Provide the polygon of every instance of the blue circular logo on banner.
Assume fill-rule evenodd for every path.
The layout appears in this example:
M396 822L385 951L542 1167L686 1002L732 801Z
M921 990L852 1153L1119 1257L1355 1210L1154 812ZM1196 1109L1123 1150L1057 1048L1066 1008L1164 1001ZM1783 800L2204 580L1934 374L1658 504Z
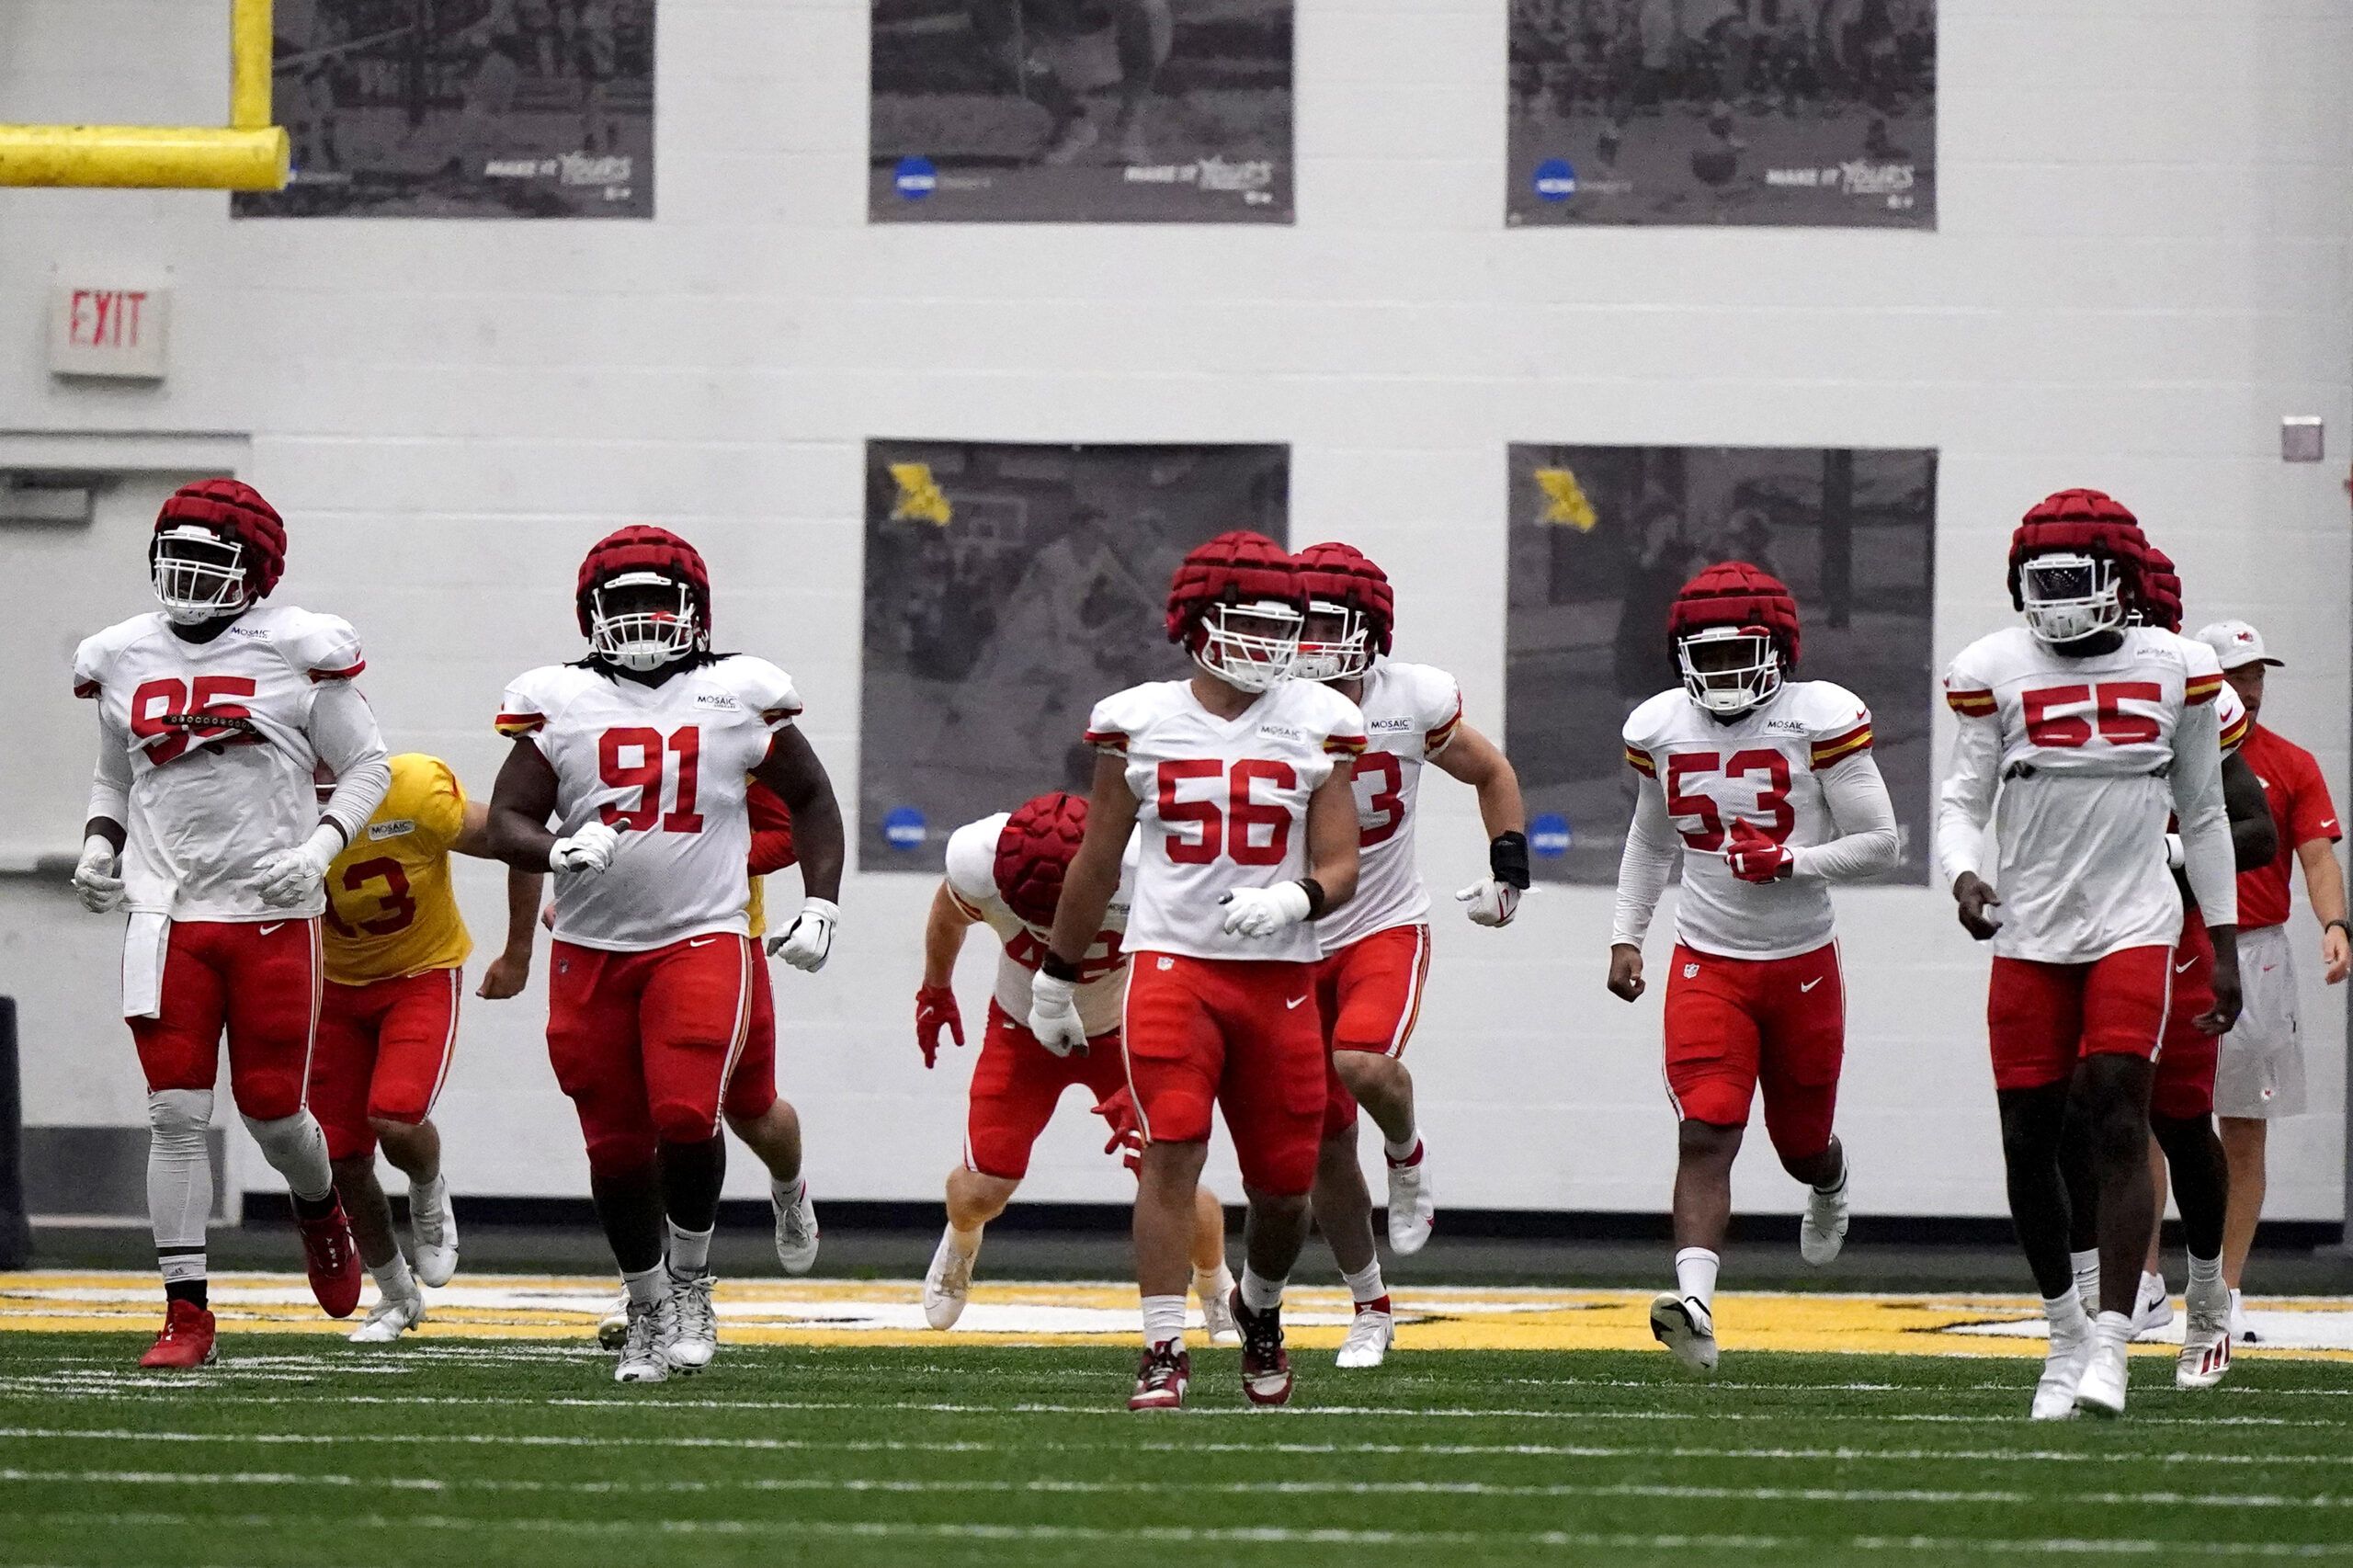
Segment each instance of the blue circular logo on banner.
M929 159L917 155L910 155L900 160L895 168L894 185L898 194L904 199L918 200L930 196L938 187L937 169Z
M1544 813L1534 818L1529 824L1529 835L1530 846L1537 855L1549 858L1556 858L1565 854L1573 844L1573 831L1566 817L1558 813Z
M1535 193L1542 199L1552 202L1565 201L1576 193L1577 180L1573 165L1567 160L1555 158L1540 163L1534 172L1532 184Z
M892 810L882 820L883 835L892 848L904 851L920 848L926 839L926 818L922 811L910 805Z

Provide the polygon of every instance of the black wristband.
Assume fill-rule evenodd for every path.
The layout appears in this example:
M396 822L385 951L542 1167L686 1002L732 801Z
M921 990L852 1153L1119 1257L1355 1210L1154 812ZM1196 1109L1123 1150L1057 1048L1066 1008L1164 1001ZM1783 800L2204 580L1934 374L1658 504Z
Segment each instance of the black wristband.
M1528 839L1523 832L1508 831L1495 836L1490 843L1490 869L1495 881L1525 892L1530 886L1530 877Z
M2324 923L2324 933L2331 929L2339 929L2345 931L2349 938L2353 938L2353 924L2343 918L2330 920Z
M1318 919L1326 912L1329 906L1327 896L1320 881L1312 876L1299 879L1298 884L1307 894L1309 900L1308 919Z
M1040 962L1040 972L1047 977L1072 983L1078 983L1082 977L1078 964L1063 959L1049 949L1041 957Z

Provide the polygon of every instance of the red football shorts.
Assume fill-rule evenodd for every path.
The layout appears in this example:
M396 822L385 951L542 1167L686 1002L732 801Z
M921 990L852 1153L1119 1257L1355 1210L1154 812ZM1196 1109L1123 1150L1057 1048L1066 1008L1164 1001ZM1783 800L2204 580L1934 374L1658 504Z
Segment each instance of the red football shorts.
M726 1116L740 1120L753 1120L765 1114L778 1100L776 1059L776 1016L770 971L756 940L753 942L752 961L753 994L746 1042L725 1088L722 1105Z
M1315 966L1308 963L1203 959L1140 951L1133 955L1122 1023L1128 1074L1145 1138L1164 1142L1199 1142L1209 1137L1211 1104L1222 1107L1246 1187L1278 1196L1304 1195L1313 1185L1327 1096L1327 1062L1315 1001Z
M615 1173L641 1168L653 1159L659 1142L700 1142L717 1134L722 1094L748 1042L759 957L747 937L714 933L638 952L612 952L557 941L552 945L548 1047L559 1085L573 1100L583 1129L592 1172Z
M2201 1118L2211 1114L2220 1038L2201 1033L2194 1020L2212 1008L2213 947L2201 915L2194 907L2187 910L2182 934L2171 958L2171 994L2166 1023L2153 1078L2151 1115L2174 1119Z
M129 1018L149 1092L169 1089L210 1090L215 1084L225 1029L233 1099L240 1113L258 1120L278 1120L302 1109L309 1060L318 1020L323 968L318 919L288 918L264 922L173 922L169 927L157 1018Z
M1427 925L1414 925L1378 931L1325 956L1315 967L1318 1006L1329 1050L1401 1056L1416 1023L1429 962L1430 937ZM1335 1069L1328 1072L1324 1131L1326 1138L1346 1131L1357 1120L1358 1107Z
M2166 1030L2173 949L2162 945L2126 949L2086 963L2059 964L1996 956L1993 961L1988 1004L1988 1025L1995 1086L2002 1091L2041 1087L2069 1078L2080 1058L2104 1053L2154 1058Z
M1831 1137L1845 1040L1843 979L1835 943L1791 958L1755 961L1702 953L1677 944L1665 1004L1665 1080L1678 1119L1744 1128L1760 1086L1768 1134L1784 1160L1806 1159L1825 1150Z
M415 1125L427 1118L446 1079L453 1054L462 981L461 968L454 966L359 985L326 983L318 1033L310 1065L308 1102L324 1131L330 1156L338 1161L373 1154L378 1143L371 1119Z
M1026 1176L1034 1142L1050 1120L1064 1091L1082 1085L1098 1104L1127 1084L1127 1069L1118 1032L1091 1037L1087 1054L1058 1058L1040 1044L1030 1031L991 1001L983 1044L970 1086L965 1165L977 1174L1016 1182Z

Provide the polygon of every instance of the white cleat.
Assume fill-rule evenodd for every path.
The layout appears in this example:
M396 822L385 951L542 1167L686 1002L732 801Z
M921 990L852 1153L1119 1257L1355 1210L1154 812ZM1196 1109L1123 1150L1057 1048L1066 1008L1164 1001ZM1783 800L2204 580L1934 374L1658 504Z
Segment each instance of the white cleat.
M2183 1346L2177 1362L2176 1387L2186 1390L2212 1388L2227 1374L2231 1363L2233 1336L2230 1331L2229 1296L2219 1281L2204 1291L2193 1282L2185 1297L2186 1322Z
M2127 1341L2095 1338L2075 1394L2075 1406L2081 1414L2105 1419L2122 1415L2125 1406L2129 1378Z
M619 1352L626 1341L628 1324L628 1299L625 1293L610 1304L597 1324L597 1340L601 1348L609 1352Z
M1241 1331L1230 1303L1236 1284L1228 1267L1222 1263L1211 1282L1204 1284L1197 1274L1195 1280L1195 1292L1200 1302L1204 1331L1211 1346L1230 1347L1241 1344Z
M923 1305L926 1321L932 1328L944 1331L954 1326L967 1304L978 1251L961 1253L952 1244L952 1232L944 1232L926 1274L923 1290Z
M1417 1139L1417 1146L1410 1164L1387 1163L1387 1227L1392 1251L1400 1256L1415 1255L1424 1247L1434 1230L1435 1200L1426 1142Z
M1809 1187L1807 1204L1801 1226L1800 1242L1802 1256L1810 1265L1822 1267L1838 1257L1850 1221L1847 1175L1843 1169L1837 1187L1828 1193Z
M426 1320L426 1308L421 1294L405 1297L384 1298L369 1312L360 1326L348 1334L348 1341L355 1344L376 1345L395 1343L404 1333Z
M1394 1318L1384 1296L1380 1301L1357 1304L1351 1326L1337 1353L1336 1367L1348 1369L1375 1368L1381 1365L1394 1339Z
M2163 1274L2142 1273L2131 1321L2133 1338L2143 1338L2170 1324L2175 1315Z
M775 1220L775 1245L781 1267L789 1276L804 1276L813 1267L820 1247L820 1229L805 1177L798 1182L796 1200L790 1204L778 1201L772 1190L771 1199Z
M1649 1317L1652 1333L1684 1366L1704 1376L1711 1376L1718 1367L1718 1352L1710 1309L1695 1297L1681 1296L1672 1291L1656 1295L1651 1304Z
M666 1350L676 1335L676 1316L673 1301L667 1296L652 1302L631 1301L627 1308L627 1325L614 1380L621 1383L654 1383L666 1381L673 1368Z
M698 1374L713 1361L718 1346L715 1314L711 1298L714 1278L707 1271L689 1279L672 1279L674 1327L664 1351L673 1372L684 1376Z
M2039 1421L2072 1419L2075 1413L2075 1397L2092 1346L2093 1335L2088 1323L2071 1334L2053 1327L2045 1364L2035 1389L2031 1407L2031 1419Z
M459 1252L459 1237L446 1176L440 1176L428 1186L413 1183L409 1193L415 1274L421 1284L438 1289L448 1284L456 1272Z

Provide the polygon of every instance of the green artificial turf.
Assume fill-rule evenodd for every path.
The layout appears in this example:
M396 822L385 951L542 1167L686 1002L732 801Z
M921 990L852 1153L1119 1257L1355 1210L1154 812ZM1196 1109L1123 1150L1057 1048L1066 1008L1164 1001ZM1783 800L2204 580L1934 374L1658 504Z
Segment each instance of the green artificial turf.
M1658 1354L1398 1353L1379 1371L1341 1375L1325 1354L1303 1353L1290 1410L1245 1410L1232 1350L1197 1351L1192 1409L1136 1417L1122 1409L1133 1361L1126 1349L727 1347L710 1374L646 1389L618 1388L594 1350L536 1343L435 1340L375 1352L308 1336L231 1335L216 1369L176 1380L137 1373L133 1335L0 1334L0 1562L130 1565L584 1565L620 1562L1017 1564L1588 1562L1616 1564L1935 1562L2053 1554L2141 1560L2353 1556L2353 1365L2243 1359L2219 1391L2177 1393L2168 1360L2135 1359L2131 1409L2123 1422L2031 1425L2023 1418L2036 1360L1768 1355L1730 1356L1713 1385L1689 1381Z

